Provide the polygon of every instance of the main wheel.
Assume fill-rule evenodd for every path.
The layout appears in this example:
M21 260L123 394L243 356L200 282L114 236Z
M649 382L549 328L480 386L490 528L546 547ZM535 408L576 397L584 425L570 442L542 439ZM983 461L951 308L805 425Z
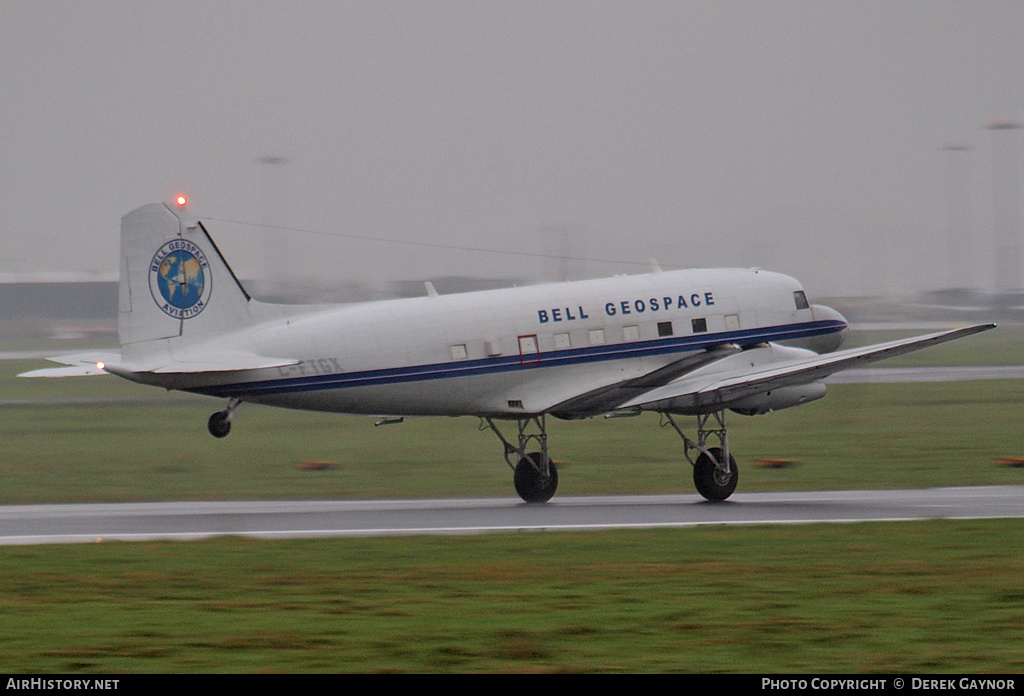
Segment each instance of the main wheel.
M548 459L548 474L543 473L543 466L546 456L541 451L526 454L518 463L514 473L514 482L516 491L523 500L528 503L544 503L550 500L555 494L558 484L558 475L556 465Z
M227 413L223 411L212 413L208 421L208 429L211 435L217 438L221 438L225 437L229 434L231 426Z
M729 461L730 473L726 474L720 470L707 454L701 453L696 462L693 469L693 479L698 492L707 500L713 502L725 501L734 491L738 482L738 469L734 459L730 454ZM717 461L722 455L722 450L718 448L711 448L710 451Z

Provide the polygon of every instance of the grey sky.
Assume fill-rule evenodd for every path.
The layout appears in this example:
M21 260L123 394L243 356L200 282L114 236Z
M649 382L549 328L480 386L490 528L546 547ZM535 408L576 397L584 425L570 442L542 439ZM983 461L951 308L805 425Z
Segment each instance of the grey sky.
M467 274L537 276L542 260L339 240L320 234L283 234L268 247L263 231L221 221L270 221L313 231L544 253L566 245L572 255L668 265L755 265L793 273L816 294L877 294L946 286L947 165L953 155L968 159L971 225L978 244L963 283L987 287L991 257L991 133L981 128L994 118L1024 119L1024 3L1016 1L923 2L553 2L53 2L1 0L0 5L0 194L4 245L0 273L51 271L114 272L119 219L128 209L184 191L246 275L281 271L344 281ZM590 263L569 266L571 273L592 275L643 270L638 266ZM289 163L275 168L256 164L265 155L286 155ZM957 156L940 150L951 143L974 148Z

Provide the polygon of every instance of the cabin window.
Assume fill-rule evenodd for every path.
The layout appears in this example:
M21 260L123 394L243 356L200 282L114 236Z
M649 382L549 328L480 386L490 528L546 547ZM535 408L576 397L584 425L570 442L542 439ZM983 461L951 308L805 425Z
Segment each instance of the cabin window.
M451 345L450 348L451 356L453 360L465 360L467 357L467 349L465 344L457 344L455 345Z
M485 351L488 356L497 356L502 354L501 343L499 339L487 339L485 342Z
M734 331L740 329L740 323L739 316L735 314L725 315L725 324L726 330L730 331Z
M634 326L625 326L623 329L623 340L627 342L639 341L639 330L638 326L632 325Z
M571 347L570 335L567 333L554 334L554 347L556 350L567 349Z
M603 329L598 329L594 330L589 330L589 341L591 345L601 345L605 344L605 337Z
M707 318L696 318L692 320L692 329L693 333L702 333L707 332Z
M809 304L804 291L795 291L793 294L796 307L797 310L803 310L809 308Z
M666 321L664 322L658 322L657 327L659 337L673 336L673 327L671 321Z

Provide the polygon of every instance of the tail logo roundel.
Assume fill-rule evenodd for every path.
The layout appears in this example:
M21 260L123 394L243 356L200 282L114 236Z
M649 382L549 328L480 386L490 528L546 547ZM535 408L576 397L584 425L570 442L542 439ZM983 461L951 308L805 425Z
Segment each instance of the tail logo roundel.
M212 277L209 264L203 252L195 243L182 239L177 239L166 243L155 254L150 265L149 282L152 295L159 308L168 315L177 319L188 319L197 315L207 306L212 288Z

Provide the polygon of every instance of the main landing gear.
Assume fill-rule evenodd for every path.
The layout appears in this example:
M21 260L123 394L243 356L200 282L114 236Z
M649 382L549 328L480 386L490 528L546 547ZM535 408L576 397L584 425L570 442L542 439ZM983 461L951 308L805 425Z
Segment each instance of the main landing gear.
M728 439L724 411L698 415L698 439L695 443L687 437L669 413L662 413L663 426L670 425L684 441L684 454L693 467L693 480L698 492L710 502L724 501L734 492L738 482L738 469L735 460L729 452ZM721 446L708 448L707 441L709 436L717 438ZM697 456L695 461L691 452L696 452Z
M696 489L707 500L713 502L725 501L735 491L738 481L738 466L729 452L728 438L724 411L698 415L698 435L696 443L686 436L670 413L662 413L662 426L670 425L684 441L684 455L693 467L693 478ZM491 417L482 418L481 430L488 426L504 444L504 460L514 472L514 485L519 496L528 503L545 503L554 496L558 485L558 470L548 453L545 414L517 419L515 444L503 435ZM717 439L719 446L708 447L711 438ZM527 451L536 447L537 451Z
M480 428L489 427L503 444L505 461L514 472L513 477L515 488L520 497L527 503L546 503L556 494L559 479L557 467L549 456L545 414L517 418L515 444L504 436L491 417L483 417ZM671 426L684 441L684 455L693 467L693 478L697 491L707 500L713 502L725 501L735 491L738 481L738 467L730 453L724 411L698 415L698 433L697 442L689 440L670 413L662 413L662 426ZM224 410L213 413L208 420L208 430L215 438L225 438L230 431L232 420L242 401L233 397ZM716 438L720 446L708 447L708 438Z
M238 398L232 398L225 409L214 413L209 417L208 424L208 430L210 434L217 438L224 438L229 434L231 426L231 422L237 409L242 403Z
M492 418L486 416L483 420L503 443L505 461L514 472L514 485L519 496L527 503L545 503L553 497L557 489L558 483L557 467L548 454L546 427L546 415L541 415L517 419L517 445L512 444L500 431ZM527 452L533 447L538 447L539 451Z

